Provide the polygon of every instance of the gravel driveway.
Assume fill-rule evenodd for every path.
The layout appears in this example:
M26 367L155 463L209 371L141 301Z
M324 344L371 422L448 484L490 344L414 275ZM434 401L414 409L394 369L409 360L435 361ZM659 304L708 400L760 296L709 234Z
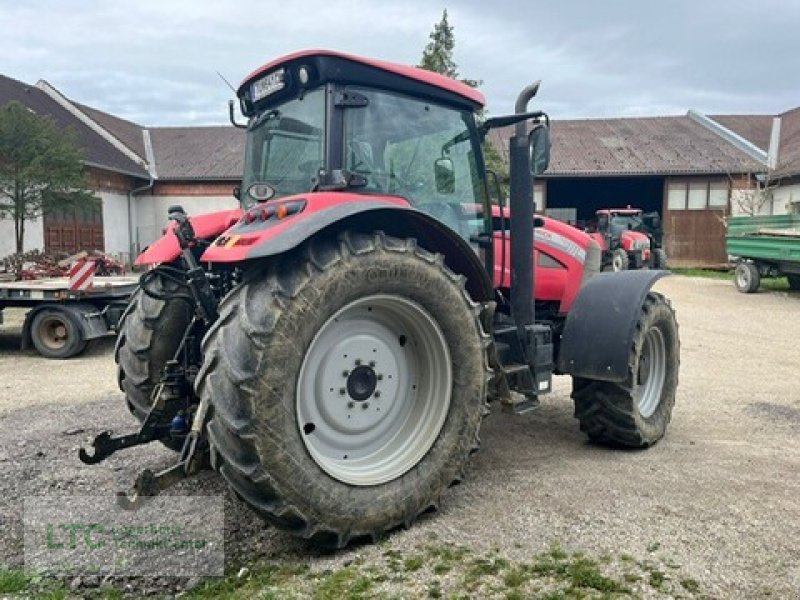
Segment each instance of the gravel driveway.
M495 413L484 422L482 451L473 459L466 482L448 492L438 514L427 516L409 530L394 533L386 544L400 550L432 538L484 552L494 547L510 559L545 550L553 544L594 554L652 556L678 564L683 574L696 580L705 592L716 597L797 597L800 589L800 343L800 295L779 293L738 294L730 282L675 276L659 282L658 289L670 297L677 312L682 338L682 365L675 412L666 438L648 451L611 451L588 444L572 416L568 378L557 378L555 389L536 412L524 418ZM172 454L156 445L125 451L100 465L88 468L77 460L76 450L87 437L105 429L129 430L134 424L116 387L112 339L95 343L79 360L51 361L18 352L20 314L8 311L0 335L0 565L21 565L21 500L28 495L108 493L127 488L139 468L168 466ZM295 556L310 563L333 564L371 557L381 551L375 546L357 547L329 556L263 525L231 498L215 475L209 473L175 488L172 493L226 494L226 554L230 565L256 557Z

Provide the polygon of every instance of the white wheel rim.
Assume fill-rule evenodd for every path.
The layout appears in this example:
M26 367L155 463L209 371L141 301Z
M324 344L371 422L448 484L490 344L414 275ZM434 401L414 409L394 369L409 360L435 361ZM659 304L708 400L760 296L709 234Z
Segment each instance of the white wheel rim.
M636 375L636 394L638 402L639 411L642 417L648 418L654 414L660 403L666 374L666 347L663 334L659 328L651 327L645 336L643 343Z
M740 288L745 289L749 286L750 280L750 273L748 268L741 265L736 267L736 275L737 283Z
M614 271L618 272L622 270L622 259L618 254L613 257L612 266L614 270Z
M312 458L327 474L344 483L361 486L376 485L396 479L418 464L438 438L449 409L452 386L452 367L447 342L439 326L423 307L408 299L392 295L373 295L349 303L326 321L309 345L298 376L296 399L297 422L301 436Z

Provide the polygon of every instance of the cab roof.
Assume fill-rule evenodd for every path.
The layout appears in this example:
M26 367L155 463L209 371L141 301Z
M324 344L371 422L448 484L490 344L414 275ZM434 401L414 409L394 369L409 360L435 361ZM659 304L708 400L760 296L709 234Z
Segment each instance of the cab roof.
M305 87L315 87L329 81L346 84L361 85L391 90L454 105L474 111L485 106L485 97L480 91L461 82L427 70L376 59L367 58L335 51L315 49L295 52L269 62L249 74L238 88L237 94L247 115L255 112L261 102L252 100L251 89L254 83L276 71L283 69L287 88L284 93L275 93L275 101L289 94L291 87L296 92L300 84L294 72L304 66L311 77ZM268 99L266 105L273 103Z

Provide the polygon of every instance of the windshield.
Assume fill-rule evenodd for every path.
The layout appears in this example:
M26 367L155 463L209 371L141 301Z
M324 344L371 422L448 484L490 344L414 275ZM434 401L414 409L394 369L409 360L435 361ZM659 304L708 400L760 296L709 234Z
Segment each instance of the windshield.
M365 178L366 184L360 191L404 196L415 207L434 216L467 239L486 228L482 208L484 196L483 180L479 173L476 161L477 134L472 113L445 107L392 93L367 89L357 89L368 101L366 106L346 111L345 134L346 169Z
M314 180L323 164L323 133L325 129L325 91L320 88L263 113L252 121L248 132L245 159L245 169L240 200L247 207L257 201L246 193L252 183L266 183L276 190L274 197L282 197L309 191L314 186Z
M641 228L642 222L639 216L631 215L616 215L611 217L610 224L611 234L618 235L627 230L637 230Z

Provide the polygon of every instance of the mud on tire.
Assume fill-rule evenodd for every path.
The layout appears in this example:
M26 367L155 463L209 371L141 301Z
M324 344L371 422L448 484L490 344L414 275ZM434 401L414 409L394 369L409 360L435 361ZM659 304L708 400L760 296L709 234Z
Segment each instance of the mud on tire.
M185 289L166 278L155 275L147 287L158 294L167 296L166 300L155 299L140 289L135 293L121 323L115 350L119 387L124 393L128 408L141 424L150 410L152 390L160 380L165 363L174 357L184 333L191 321L193 312L191 305L176 295L185 293ZM168 441L164 444L175 450L180 450L179 446ZM167 414L162 424L168 424L173 415Z
M663 437L671 417L678 382L679 360L679 339L677 321L669 302L660 294L652 292L647 296L636 326L636 332L629 356L629 375L627 381L620 383L574 378L572 395L575 405L575 416L580 422L580 428L595 442L633 447L645 447L653 444ZM650 370L650 365L662 361L661 369Z
M214 412L208 428L214 465L238 495L259 515L278 527L326 547L344 547L352 538L376 538L398 525L411 523L420 513L437 504L446 487L461 479L469 456L478 446L478 428L485 409L488 369L486 351L490 340L480 326L480 306L470 299L464 287L465 280L445 267L442 258L417 247L414 239L398 240L379 233L370 235L346 233L335 239L318 239L273 263L231 292L220 305L220 317L203 341L205 362L195 384L199 396L210 399ZM400 296L423 308L438 325L449 350L452 368L452 393L445 418L429 450L405 472L389 480L367 485L351 485L330 474L313 455L303 437L316 435L298 421L298 377L307 352L316 343L319 331L335 320L339 310L372 295ZM347 401L334 390L325 402Z

